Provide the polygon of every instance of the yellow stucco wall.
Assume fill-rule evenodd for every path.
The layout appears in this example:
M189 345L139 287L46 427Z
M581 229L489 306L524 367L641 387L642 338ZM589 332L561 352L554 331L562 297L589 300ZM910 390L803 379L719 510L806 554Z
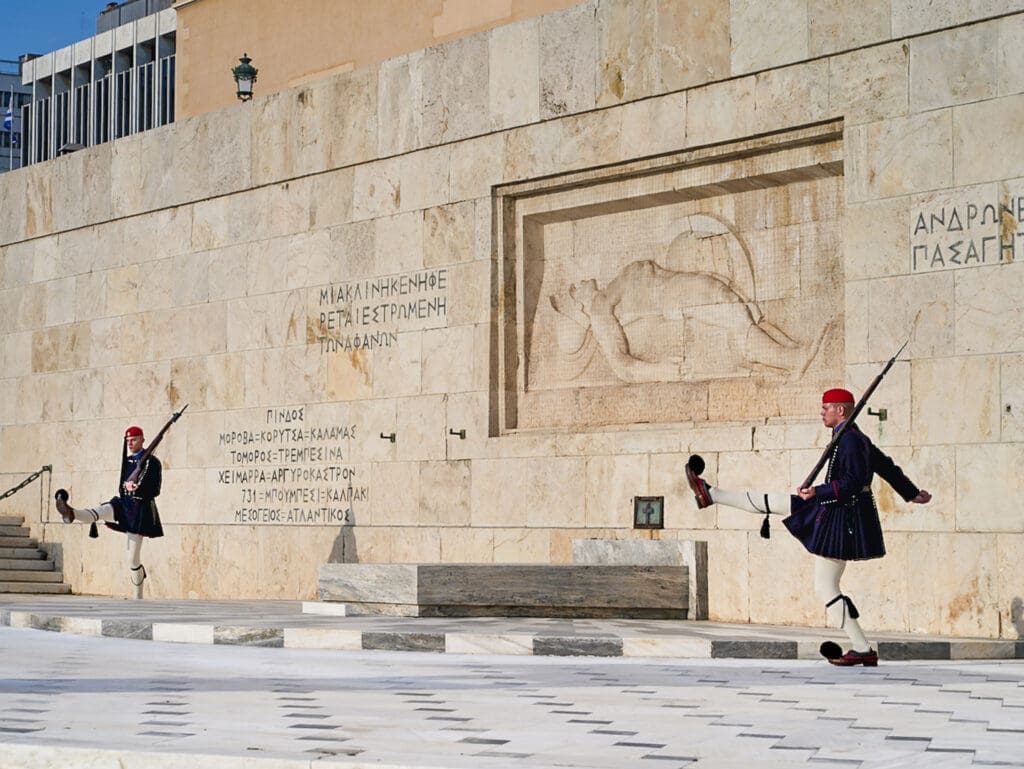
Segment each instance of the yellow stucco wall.
M332 74L363 67L456 38L576 5L580 0L287 0L180 0L176 4L178 37L176 114L179 120L231 105L236 100L230 70L246 52L258 69L257 94L266 95Z

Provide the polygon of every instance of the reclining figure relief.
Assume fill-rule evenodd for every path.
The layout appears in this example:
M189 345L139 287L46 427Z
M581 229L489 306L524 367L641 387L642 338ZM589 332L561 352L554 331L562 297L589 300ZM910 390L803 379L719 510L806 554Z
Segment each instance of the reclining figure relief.
M823 339L834 323L828 320L814 332L812 341L802 343L775 324L757 303L751 256L737 233L719 218L703 214L685 218L686 230L672 241L666 253L667 267L647 258L626 264L602 289L595 278L580 281L547 298L557 312L555 332L568 380L578 379L599 353L617 378L628 383L690 381L758 375L796 379L804 373L817 354Z

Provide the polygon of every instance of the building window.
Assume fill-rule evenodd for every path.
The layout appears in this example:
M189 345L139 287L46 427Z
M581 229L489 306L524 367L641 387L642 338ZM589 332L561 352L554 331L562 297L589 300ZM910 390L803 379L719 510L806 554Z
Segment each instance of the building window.
M110 88L111 78L109 74L96 81L95 96L95 103L94 144L106 143L110 138Z
M90 113L89 104L89 95L90 91L89 84L87 83L76 87L75 92L75 123L73 137L73 142L77 144L88 145L88 118Z
M69 137L70 127L69 123L70 111L70 94L66 91L53 97L55 108L55 152L59 152L65 145L69 143Z
M160 61L160 75L161 79L159 124L163 125L174 122L175 80L175 55L165 56Z
M41 162L50 158L50 138L49 134L50 118L50 98L39 99L35 104L35 111L36 117L34 137L35 149L33 156L33 162Z
M153 92L155 67L153 61L140 66L137 70L137 81L138 131L153 129Z
M22 120L22 133L19 138L21 153L20 166L28 165L29 161L29 142L27 138L26 132L30 130L31 103L28 103L22 106L21 114Z
M120 138L131 134L131 107L132 85L131 71L117 72L115 90L116 94L114 139Z

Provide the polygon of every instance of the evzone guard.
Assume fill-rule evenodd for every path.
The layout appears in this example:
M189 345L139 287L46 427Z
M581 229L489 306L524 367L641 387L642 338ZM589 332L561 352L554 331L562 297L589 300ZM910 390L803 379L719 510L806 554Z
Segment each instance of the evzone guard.
M127 428L124 437L118 493L107 502L92 508L74 508L70 506L68 491L60 488L55 495L57 509L65 524L77 521L90 524L90 537L97 537L96 523L103 520L110 529L125 532L129 575L136 599L142 598L144 582L148 575L141 561L142 539L163 537L163 530L155 499L160 494L162 483L162 463L153 453L166 431L187 408L187 404L167 422L147 449L142 428L134 425Z
M852 393L844 389L829 389L822 396L821 417L824 425L833 431L833 439L819 464L805 482L792 494L735 491L712 487L701 478L706 463L698 455L691 456L686 467L686 476L699 508L720 504L766 516L761 536L767 536L768 515L786 515L782 523L815 558L815 591L825 605L830 622L846 631L851 647L845 654L835 642L823 643L821 651L831 664L842 666L877 666L879 657L867 640L858 621L859 613L852 600L841 591L840 581L848 561L880 558L885 555L884 539L871 487L873 475L878 474L907 502L925 504L931 500L930 493L917 487L891 459L874 445L857 427L853 421L884 372L865 394L856 409ZM824 483L811 485L826 460L828 465Z

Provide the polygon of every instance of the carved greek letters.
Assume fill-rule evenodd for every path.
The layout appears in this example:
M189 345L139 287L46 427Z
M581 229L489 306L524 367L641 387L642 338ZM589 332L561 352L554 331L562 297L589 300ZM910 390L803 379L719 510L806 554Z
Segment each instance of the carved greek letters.
M948 196L941 199L928 199L912 210L910 218L910 259L912 272L924 272L1009 263L1015 260L1017 247L1024 249L1024 235L1020 223L1024 215L1024 195L1003 194L1000 203L984 202L983 197L988 191L973 189L960 192L960 199Z
M373 349L397 345L400 331L443 326L447 319L449 276L446 268L343 283L322 287L317 292L316 311L311 310L311 321L316 330L314 337L322 353L348 352L361 349Z
M233 522L246 524L339 525L354 523L354 508L357 503L368 502L368 490L357 467L347 463L346 442L357 435L357 426L353 424L311 424L305 407L267 408L263 415L263 423L248 428L220 432L218 439L226 466L216 471L216 485L230 487L234 496Z

